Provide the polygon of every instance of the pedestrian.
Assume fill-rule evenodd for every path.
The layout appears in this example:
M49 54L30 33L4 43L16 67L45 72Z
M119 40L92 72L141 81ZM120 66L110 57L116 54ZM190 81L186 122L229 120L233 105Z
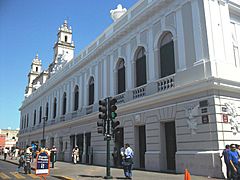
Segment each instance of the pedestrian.
M52 163L52 168L54 168L54 164L56 161L57 148L53 145L52 149L50 151L50 160Z
M17 146L14 151L14 156L16 160L17 160L19 153L19 148Z
M115 146L112 154L114 166L117 167L119 164L119 158L118 160L119 155L118 151L116 147Z
M27 147L24 158L25 162L25 166L24 169L26 174L31 174L31 162L32 156L30 148L31 149L28 145Z
M124 174L126 178L131 179L132 177L132 171L133 159L134 153L132 149L128 143L126 143L125 146L124 159L123 164Z
M50 151L48 147L47 146L44 150L48 155L49 157L50 155Z
M6 161L7 155L9 152L9 150L5 147L3 151L4 155L4 161Z
M238 152L239 158L240 156L240 145L236 145L236 151Z
M35 156L36 158L36 153L37 147L35 143L33 143L31 144L32 154L32 161L33 163Z
M75 146L75 148L73 148L72 153L73 161L75 165L79 160L79 150L78 146Z
M24 157L24 153L22 153L20 154L19 163L18 170L17 171L19 172L22 166L23 170L25 165Z
M231 176L231 170L230 166L229 157L230 145L226 145L224 150L223 150L221 158L224 157L224 161L226 165L226 170L227 178L230 178Z
M231 150L229 152L229 161L231 169L231 175L233 179L234 180L238 180L239 178L239 169L240 171L239 164L239 159L238 152L236 150L236 146L235 144L231 144L230 146Z

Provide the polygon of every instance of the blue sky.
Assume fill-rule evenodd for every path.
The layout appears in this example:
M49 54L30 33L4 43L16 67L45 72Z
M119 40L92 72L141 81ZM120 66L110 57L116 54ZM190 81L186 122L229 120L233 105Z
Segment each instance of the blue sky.
M83 0L43 0L39 1L29 0L0 0L0 79L0 129L4 129L10 127L13 129L19 128L20 114L18 110L24 98L24 91L28 81L27 76L30 70L30 65L37 52L38 53L43 65L43 69L47 69L48 65L52 62L53 54L53 47L54 43L57 39L57 32L60 25L63 24L64 19L68 19L68 23L72 27L73 33L73 38L75 45L75 56L79 54L81 50L89 44L109 26L112 22L109 11L116 8L118 4L121 4L128 9L135 4L138 0L91 0L87 1Z

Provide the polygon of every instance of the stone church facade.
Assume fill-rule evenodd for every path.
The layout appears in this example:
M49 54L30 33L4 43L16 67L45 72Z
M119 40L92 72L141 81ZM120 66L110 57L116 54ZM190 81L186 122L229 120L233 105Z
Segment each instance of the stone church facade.
M225 172L224 163L220 158L221 152L225 145L233 143L240 144L239 116L240 112L240 5L237 0L227 1L223 0L141 0L127 11L118 5L119 15L114 16L114 10L111 11L114 22L98 37L77 56L73 57L75 47L72 38L72 31L66 20L57 33L58 39L54 46L54 58L47 70L42 70L41 61L37 55L32 62L31 69L28 76L29 80L26 88L24 101L19 109L21 113L19 139L19 145L23 147L34 142L40 143L44 138L47 147L56 146L58 150L58 160L71 161L71 149L77 145L80 149L80 163L104 165L106 154L106 142L101 134L97 134L98 101L109 96L117 97L117 118L120 122L120 128L111 144L111 150L115 147L119 148L125 143L129 143L135 152L134 163L134 168L156 171L170 171L182 173L186 167L192 174L216 177L222 177Z

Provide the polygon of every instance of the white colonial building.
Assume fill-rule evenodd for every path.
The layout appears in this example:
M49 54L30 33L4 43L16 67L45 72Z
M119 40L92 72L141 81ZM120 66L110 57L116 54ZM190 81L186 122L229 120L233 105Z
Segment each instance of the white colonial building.
M182 173L186 167L192 174L216 177L222 177L225 170L224 165L220 158L221 152L225 145L233 143L240 144L240 129L239 125L240 105L240 4L239 0L141 0L128 11L120 6L115 10L111 10L111 15L114 20L113 24L109 27L76 57L73 57L74 51L74 45L72 39L72 31L66 21L59 29L57 42L54 46L54 59L46 71L41 71L41 60L37 57L33 60L23 103L20 109L21 113L19 143L22 147L34 141L40 143L42 139L46 139L46 146L50 147L54 144L58 149L58 160L71 161L71 150L77 144L81 151L81 163L105 165L106 149L106 142L101 134L97 134L98 104L99 100L109 96L115 96L118 101L118 119L120 123L120 128L115 138L111 143L111 149L115 147L119 148L125 143L129 143L135 151L134 167L154 171L166 171L171 170Z

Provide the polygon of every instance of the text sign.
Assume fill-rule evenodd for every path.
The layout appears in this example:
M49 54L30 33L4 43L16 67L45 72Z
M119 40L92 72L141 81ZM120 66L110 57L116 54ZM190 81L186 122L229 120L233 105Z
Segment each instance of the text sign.
M41 152L37 154L37 158L36 161L37 159L36 170L36 175L44 176L49 175L50 169L50 159L47 153L48 152L42 151L44 152Z

